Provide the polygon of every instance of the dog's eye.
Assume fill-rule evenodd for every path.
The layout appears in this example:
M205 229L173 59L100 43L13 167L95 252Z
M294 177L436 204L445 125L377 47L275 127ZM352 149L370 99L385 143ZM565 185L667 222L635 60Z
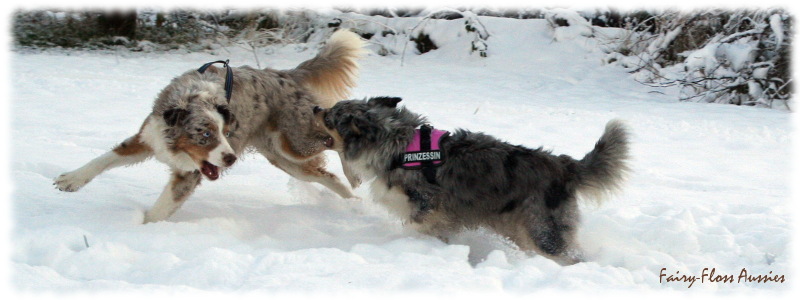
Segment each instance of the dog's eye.
M211 132L210 131L206 131L202 134L204 135L202 136L207 138L211 136Z
M334 129L334 125L331 117L330 119L327 110L324 115L323 120L324 126L325 126L330 129Z
M227 138L231 137L231 131L229 131L225 133L225 137L229 137Z

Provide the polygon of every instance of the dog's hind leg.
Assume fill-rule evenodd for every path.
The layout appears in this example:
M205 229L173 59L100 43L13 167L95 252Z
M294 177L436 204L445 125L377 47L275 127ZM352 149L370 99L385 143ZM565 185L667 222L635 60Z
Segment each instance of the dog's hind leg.
M71 172L65 173L55 179L54 184L61 191L73 192L78 190L88 183L95 177L106 170L122 166L130 165L141 162L152 156L153 152L150 146L141 141L138 134L127 139L110 151L94 159L85 165Z
M578 222L577 209L573 203L565 205L556 209L541 207L542 210L538 213L529 214L528 219L518 226L508 226L507 230L513 231L503 233L511 238L522 250L533 251L541 255L553 260L562 265L570 265L583 261L582 256L576 243L575 239Z
M540 226L528 229L535 246L535 251L542 255L551 259L562 265L570 265L582 261L573 250L573 239L571 238L574 234L574 228L565 224L559 224L556 220L551 219L543 221L548 225Z
M144 223L158 222L166 219L174 213L185 201L191 194L199 184L201 180L201 176L199 171L186 172L173 170L170 181L163 190L153 207L145 213Z

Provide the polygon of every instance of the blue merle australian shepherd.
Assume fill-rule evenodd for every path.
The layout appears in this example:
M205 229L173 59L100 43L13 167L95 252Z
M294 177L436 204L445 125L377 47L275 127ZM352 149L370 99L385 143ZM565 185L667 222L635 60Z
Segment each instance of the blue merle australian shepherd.
M608 123L602 136L591 151L579 161L567 155L556 156L547 151L507 143L482 133L458 130L451 135L427 128L425 118L397 105L401 98L378 97L365 100L350 100L338 102L331 109L314 108L315 117L337 141L337 147L357 182L374 178L371 188L374 198L417 230L447 241L447 237L464 228L487 227L510 239L524 251L533 251L562 264L572 264L583 260L575 239L579 220L578 198L600 200L619 188L627 171L628 135L625 126L615 119ZM409 145L421 141L429 148L409 150Z

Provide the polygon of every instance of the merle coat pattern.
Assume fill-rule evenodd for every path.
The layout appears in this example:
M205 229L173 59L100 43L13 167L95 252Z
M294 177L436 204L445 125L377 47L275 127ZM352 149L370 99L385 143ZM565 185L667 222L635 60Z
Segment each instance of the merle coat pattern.
M621 122L614 120L607 124L605 132L592 150L583 159L577 160L565 155L556 156L541 148L533 149L504 142L486 134L459 129L440 143L446 161L436 171L436 184L429 183L420 171L392 167L392 161L403 153L414 134L414 129L427 122L425 118L402 107L396 107L401 98L379 97L366 100L349 100L339 102L330 109L317 109L317 116L343 145L341 149L344 159L362 179L375 177L372 188L375 198L418 230L446 240L449 235L463 228L488 227L509 238L523 250L536 252L563 264L575 263L582 259L575 237L580 218L576 196L597 200L618 189L627 170L628 144L626 129Z
M344 198L354 197L351 188L325 169L325 158L321 151L338 147L333 139L313 116L313 106L330 107L337 101L345 98L355 84L358 68L356 61L363 53L364 42L354 33L338 29L316 56L289 70L257 69L246 66L233 68L234 77L230 102L226 99L224 86L226 70L212 66L201 74L195 68L172 80L157 96L151 113L145 120L138 133L127 139L107 153L91 161L82 167L59 176L54 183L59 190L71 192L77 191L105 170L138 163L152 157L169 166L172 176L153 207L144 214L144 223L164 220L180 207L199 184L204 175L208 180L217 180L224 169L230 167L240 155L249 149L259 152L278 168L298 179L321 183ZM345 172L350 179L349 169L345 168Z

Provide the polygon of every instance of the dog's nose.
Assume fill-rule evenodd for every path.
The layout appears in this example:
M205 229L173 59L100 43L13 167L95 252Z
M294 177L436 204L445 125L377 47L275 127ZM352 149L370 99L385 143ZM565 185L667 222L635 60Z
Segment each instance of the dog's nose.
M237 159L237 157L233 154L228 153L223 156L223 161L226 165L226 167L229 167L234 164Z
M313 109L313 113L316 114L322 111L324 109L318 106L314 106Z

